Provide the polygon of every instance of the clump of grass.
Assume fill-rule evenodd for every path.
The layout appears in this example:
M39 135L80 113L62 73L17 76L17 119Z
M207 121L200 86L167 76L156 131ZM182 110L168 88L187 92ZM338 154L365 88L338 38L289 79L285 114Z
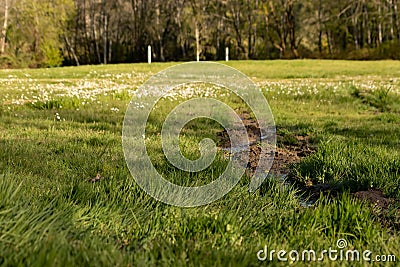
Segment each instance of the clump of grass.
M333 138L325 140L320 144L317 152L294 166L294 170L299 177L305 180L311 180L316 183L326 182L331 183L340 183L346 188L352 191L365 190L372 187L382 189L388 195L394 197L399 198L400 181L396 177L400 176L400 161L398 161L399 154L394 154L388 151L384 148L376 148L369 146L364 143L355 141L346 142L341 138Z
M294 135L294 134L286 132L283 131L278 137L277 139L278 145L283 145L288 146L297 145L298 143L298 141Z
M391 93L392 87L390 86L384 87L380 87L376 90L370 91L372 90L361 90L353 85L351 95L356 98L361 100L363 103L375 108L382 112L389 112L394 110L392 106L395 102L395 99L398 98L396 95Z
M382 111L391 111L391 105L393 101L390 94L391 88L392 87L384 88L382 87L378 89L379 90L373 92L372 95L369 100L370 105L371 105L377 108Z
M65 98L60 98L51 100L43 101L38 101L27 103L26 105L30 106L29 107L41 110L45 110L66 109L75 109L80 107L82 101L79 99L75 97L63 97Z

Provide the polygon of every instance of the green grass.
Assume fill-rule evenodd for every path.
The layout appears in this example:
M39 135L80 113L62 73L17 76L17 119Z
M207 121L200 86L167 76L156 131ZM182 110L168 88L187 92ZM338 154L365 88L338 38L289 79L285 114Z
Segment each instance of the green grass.
M367 77L369 76L377 78L400 77L400 62L396 61L354 61L332 60L298 60L294 61L278 60L273 61L251 61L244 63L240 61L233 61L228 63L228 65L240 70L249 76L264 79L288 79L311 78L352 78Z
M123 154L121 136L124 113L134 90L151 75L174 64L88 66L39 70L0 70L0 266L111 266L255 266L268 264L257 260L256 253L265 247L276 250L335 249L338 238L345 238L349 243L348 249L371 250L374 254L396 255L398 261L400 244L399 229L383 226L373 207L352 198L348 192L372 188L380 188L400 205L400 63L396 61L366 62L301 60L297 61L265 61L229 62L229 65L241 70L259 84L268 100L273 112L278 132L287 137L284 142L294 142L290 135L310 135L319 151L292 167L300 179L341 185L342 194L337 198L322 196L315 206L308 209L301 206L294 188L285 189L278 182L266 181L256 193L248 193L248 179L242 179L230 193L215 203L197 208L178 208L157 202L138 187L127 169ZM195 175L176 170L163 157L159 138L156 134L162 125L163 116L180 101L165 99L152 114L147 130L153 134L147 141L149 151L159 171L175 182L190 185L200 185L217 177L227 162L221 154L210 168ZM198 141L205 137L214 138L220 127L209 120L198 120L187 126L181 135L181 145L186 155L196 158L198 154ZM322 266L366 265L362 262L335 262L325 260ZM219 97L238 109L242 105L229 96ZM87 183L99 172L106 178L97 183ZM288 262L277 262L276 257L271 265L286 266ZM309 266L310 262L297 262L298 266Z

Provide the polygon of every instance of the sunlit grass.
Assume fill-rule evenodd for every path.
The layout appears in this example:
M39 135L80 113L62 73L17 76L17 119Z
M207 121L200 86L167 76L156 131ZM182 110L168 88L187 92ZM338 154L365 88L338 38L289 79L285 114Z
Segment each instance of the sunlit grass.
M121 135L124 112L137 87L153 74L174 64L90 66L41 70L0 70L0 265L55 266L137 265L250 266L265 264L258 261L256 253L266 245L272 249L298 250L307 249L321 250L335 247L337 239L345 238L352 248L363 250L369 249L375 254L394 254L399 257L400 238L396 229L388 229L381 225L372 208L354 199L347 193L334 200L324 195L314 208L307 209L301 206L293 188L285 188L275 181L266 181L256 193L248 193L248 179L242 179L230 193L215 203L199 208L184 209L165 205L153 199L137 186L127 169L122 150ZM316 153L293 167L300 179L341 184L343 192L379 188L399 202L400 114L400 62L296 61L262 61L257 62L232 62L228 63L253 78L261 87L271 106L279 133L289 135L310 135L318 148ZM148 148L159 171L175 182L190 185L199 185L214 179L223 168L226 161L221 155L210 169L193 175L178 171L165 161L157 135L166 112L179 103L179 93L162 100L149 122ZM194 157L198 156L198 141L205 137L214 138L220 127L211 121L199 120L186 127L180 137L184 153ZM355 89L372 94L389 87L388 101L374 102L384 98L368 99L354 95ZM241 105L229 95L219 92L216 96L238 109ZM88 183L98 172L105 178L97 183ZM183 92L186 97L192 96L190 88ZM323 262L332 265L340 265L346 262ZM273 262L286 267L287 263Z

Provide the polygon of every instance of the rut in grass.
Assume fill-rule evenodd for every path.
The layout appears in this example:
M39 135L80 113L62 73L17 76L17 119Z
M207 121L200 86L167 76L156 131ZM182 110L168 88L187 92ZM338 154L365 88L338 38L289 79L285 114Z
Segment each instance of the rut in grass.
M332 184L326 183L313 183L311 180L303 181L292 171L291 166L301 161L302 159L311 155L317 151L317 147L309 135L277 134L277 140L278 144L276 148L274 160L269 173L268 178L274 178L283 183L284 186L289 187L294 186L298 192L300 204L305 207L309 207L315 204L323 193L324 196L328 194L335 198L342 193L340 188ZM261 149L258 143L264 139L256 120L252 118L249 113L245 112L239 115L246 128L248 134L250 145L249 162L247 168L247 175L252 176L256 170L260 157ZM387 213L390 209L395 200L385 197L382 191L378 189L369 189L371 190L353 192L352 196L362 201L366 201L380 210L380 213ZM240 149L231 147L228 134L226 130L218 133L218 137L220 141L220 145L223 150L233 153Z

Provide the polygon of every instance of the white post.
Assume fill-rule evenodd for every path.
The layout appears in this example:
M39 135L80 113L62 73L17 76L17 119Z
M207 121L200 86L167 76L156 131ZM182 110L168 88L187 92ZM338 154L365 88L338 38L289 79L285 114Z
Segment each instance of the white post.
M197 24L196 27L196 46L197 62L201 61L200 60L200 49L199 45L200 47L199 40L199 30Z
M150 45L148 47L148 63L151 64L152 62L152 49Z
M229 47L226 47L226 61L229 61Z

